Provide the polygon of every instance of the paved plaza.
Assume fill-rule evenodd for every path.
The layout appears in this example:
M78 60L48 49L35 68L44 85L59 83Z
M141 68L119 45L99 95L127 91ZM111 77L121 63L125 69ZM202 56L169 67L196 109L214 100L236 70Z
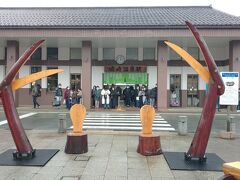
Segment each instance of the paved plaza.
M66 133L57 133L57 124L55 129L42 128L42 129L33 128L25 129L34 148L39 149L61 149L44 167L0 166L0 179L6 180L21 180L25 179L42 180L60 179L65 180L125 180L189 180L214 180L219 178L224 172L202 171L184 171L170 170L163 155L151 156L143 156L137 153L138 137L139 132L135 131L118 131L96 130L87 130L88 136L88 153L76 155L65 154L64 151L66 140ZM228 162L240 160L240 152L239 154L240 143L239 134L235 140L226 140L218 138L218 134L215 131L211 133L207 149L207 153L215 153L224 160ZM188 150L194 133L190 133L186 136L179 136L176 131L156 131L161 137L161 146L163 151L184 152ZM7 128L0 128L0 152L15 148L10 132ZM20 115L26 113L19 109ZM58 119L57 114L54 114L53 118ZM38 121L44 121L43 118ZM4 113L1 110L1 115ZM22 118L22 121L26 124ZM61 109L59 112L62 113Z

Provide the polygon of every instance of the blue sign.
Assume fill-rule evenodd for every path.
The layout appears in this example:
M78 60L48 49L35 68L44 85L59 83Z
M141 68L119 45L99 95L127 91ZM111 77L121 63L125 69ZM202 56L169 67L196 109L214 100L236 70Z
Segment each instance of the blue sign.
M222 77L239 77L239 73L233 72L224 72L223 74L222 72Z

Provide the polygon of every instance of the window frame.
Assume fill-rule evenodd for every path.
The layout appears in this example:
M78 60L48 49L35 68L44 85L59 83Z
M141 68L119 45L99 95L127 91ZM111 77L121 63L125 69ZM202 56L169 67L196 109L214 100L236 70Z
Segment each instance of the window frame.
M58 48L56 47L47 47L47 60L58 60L58 55L59 55ZM53 55L54 54L49 54L50 52L50 50L56 50L55 54L56 53L58 54Z
M156 49L153 47L154 48L148 47L150 48L143 48L143 60L155 60L156 57L155 56ZM153 55L153 57L148 58L149 55L145 55L147 54L146 51L151 50L153 49L152 57Z
M50 92L55 92L56 89L58 85L58 74L57 73L50 76L47 76L47 91ZM55 87L51 86L50 87L51 83L48 82L50 81L57 81L53 84L55 84ZM58 67L47 67L47 70L54 69L58 69ZM54 77L56 77L56 79L51 79Z
M103 60L114 60L115 58L115 48L103 48ZM106 52L107 50L111 50L112 52L111 53L113 54L111 54L106 57ZM108 56L109 56L109 57L108 58ZM111 56L111 57L110 58L110 56Z

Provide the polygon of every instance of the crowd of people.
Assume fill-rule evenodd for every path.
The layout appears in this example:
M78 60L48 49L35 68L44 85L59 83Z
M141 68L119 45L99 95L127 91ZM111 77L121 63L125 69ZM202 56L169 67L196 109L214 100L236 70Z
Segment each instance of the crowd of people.
M92 108L98 109L99 108L110 109L114 109L119 107L120 101L123 102L124 106L129 107L134 107L141 108L143 105L148 104L153 105L151 106L156 107L157 99L157 86L149 90L146 85L140 85L130 86L128 85L122 88L113 84L111 85L104 85L102 89L98 86L93 86L91 93L91 100ZM70 89L68 85L65 89L63 93L63 90L61 84L58 84L57 89L56 87L53 103L52 105L60 108L62 104L68 109L70 109L72 105L77 104L83 104L82 97L82 92L81 88L76 89L74 88ZM32 93L33 101L34 108L40 107L39 103L37 102L37 98L41 96L41 87L37 84L33 83Z
M136 107L140 108L145 104L149 104L153 106L154 107L156 107L157 97L157 86L151 89L148 89L147 86L142 85L141 87L140 85L130 86L128 85L123 89L119 86L112 84L111 86L107 85L104 85L102 90L99 86L93 86L92 93L91 91L92 103L92 107L97 108L103 107L105 109L113 109L117 108L120 102L118 101L123 100L125 106L128 107Z

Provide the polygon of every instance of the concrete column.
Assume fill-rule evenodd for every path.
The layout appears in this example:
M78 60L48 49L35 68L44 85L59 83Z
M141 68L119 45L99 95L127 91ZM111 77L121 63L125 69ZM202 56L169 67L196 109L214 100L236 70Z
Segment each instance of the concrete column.
M91 55L92 47L92 42L90 41L83 41L82 44L82 76L81 74L82 82L82 87L83 99L83 103L87 110L91 108L91 96L92 72L92 59Z
M7 57L6 66L6 73L8 72L18 59L19 57L19 42L17 41L7 41L7 55L6 59ZM20 91L15 91L14 95L15 99L15 105L18 106L19 104L19 94L18 92ZM20 77L19 76L19 75L17 72L16 78Z
M229 71L239 72L240 70L240 41L238 40L233 40L235 41L231 41L229 47Z
M167 93L167 67L168 53L168 49L166 44L162 41L158 41L157 50L157 88L158 86L157 95L158 96L157 99L158 99L157 104L157 109L159 110L163 110L167 109L168 100Z

